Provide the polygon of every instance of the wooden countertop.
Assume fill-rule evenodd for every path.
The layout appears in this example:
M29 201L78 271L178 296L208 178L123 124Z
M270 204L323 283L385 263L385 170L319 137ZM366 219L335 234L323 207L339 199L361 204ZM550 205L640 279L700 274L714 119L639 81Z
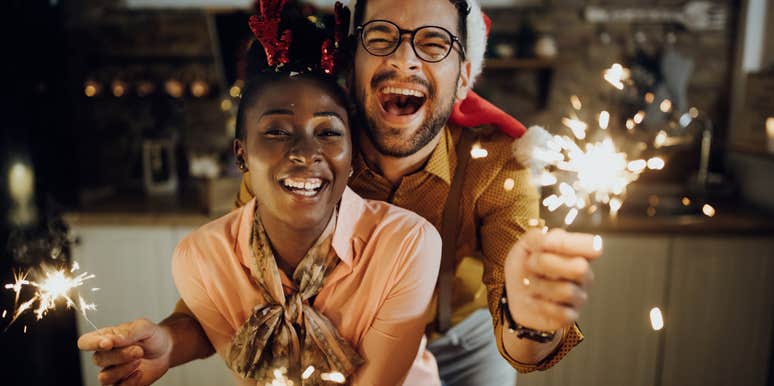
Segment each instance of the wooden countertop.
M746 207L718 207L714 218L703 215L657 215L650 217L643 215L622 215L613 220L606 216L580 216L568 230L595 233L674 233L700 235L707 234L760 235L774 235L774 215ZM65 215L65 219L70 225L103 226L175 226L198 227L225 213L209 214L198 205L194 197L149 198L138 195L120 195L85 207L68 211ZM547 223L552 227L562 223L561 219L548 218Z

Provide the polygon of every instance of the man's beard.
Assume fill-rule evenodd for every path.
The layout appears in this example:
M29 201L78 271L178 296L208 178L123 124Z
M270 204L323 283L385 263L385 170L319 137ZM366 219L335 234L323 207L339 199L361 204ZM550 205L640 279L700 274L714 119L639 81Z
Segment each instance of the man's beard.
M401 139L401 129L388 127L373 117L379 114L368 114L364 106L365 90L361 90L361 97L357 104L358 113L365 125L365 130L371 142L377 150L383 155L397 158L401 158L413 155L432 141L446 124L451 114L455 100L455 94L451 94L444 100L438 101L438 109L429 104L433 100L429 98L422 107L426 109L427 114L423 122L412 136L405 140ZM430 96L437 94L431 91Z

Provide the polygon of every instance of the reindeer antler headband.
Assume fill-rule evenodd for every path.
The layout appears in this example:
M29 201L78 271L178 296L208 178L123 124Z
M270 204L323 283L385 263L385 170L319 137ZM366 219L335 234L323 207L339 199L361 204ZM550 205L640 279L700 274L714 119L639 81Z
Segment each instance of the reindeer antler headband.
M249 20L249 25L255 37L263 47L265 52L268 66L278 71L290 63L292 59L303 62L303 58L290 58L290 49L293 42L293 35L291 29L286 29L280 32L280 26L282 22L282 12L288 0L260 0L259 5L260 14L251 16ZM340 2L335 3L335 23L333 39L325 39L320 48L321 54L319 63L308 63L298 69L310 71L320 71L328 75L333 75L336 67L340 64L344 46L344 42L347 36L351 11Z

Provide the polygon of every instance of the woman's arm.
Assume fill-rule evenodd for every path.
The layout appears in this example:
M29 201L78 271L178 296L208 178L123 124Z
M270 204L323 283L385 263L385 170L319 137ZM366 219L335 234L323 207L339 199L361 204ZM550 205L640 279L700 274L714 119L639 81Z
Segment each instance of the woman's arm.
M387 258L397 264L395 279L385 301L378 311L375 320L366 334L359 349L367 363L355 375L352 385L398 385L402 383L417 355L419 347L427 322L427 310L433 294L440 264L441 248L441 239L434 227L427 222L408 233L395 236L397 248L382 248L387 252L396 254Z

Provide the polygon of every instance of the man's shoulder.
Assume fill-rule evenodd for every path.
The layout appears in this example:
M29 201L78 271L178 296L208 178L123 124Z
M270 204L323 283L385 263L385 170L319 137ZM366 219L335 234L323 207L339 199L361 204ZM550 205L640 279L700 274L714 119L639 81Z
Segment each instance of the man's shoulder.
M199 227L188 234L179 242L176 253L185 253L191 256L210 256L214 255L222 256L229 251L233 250L235 245L238 232L244 210L244 207L240 207Z

